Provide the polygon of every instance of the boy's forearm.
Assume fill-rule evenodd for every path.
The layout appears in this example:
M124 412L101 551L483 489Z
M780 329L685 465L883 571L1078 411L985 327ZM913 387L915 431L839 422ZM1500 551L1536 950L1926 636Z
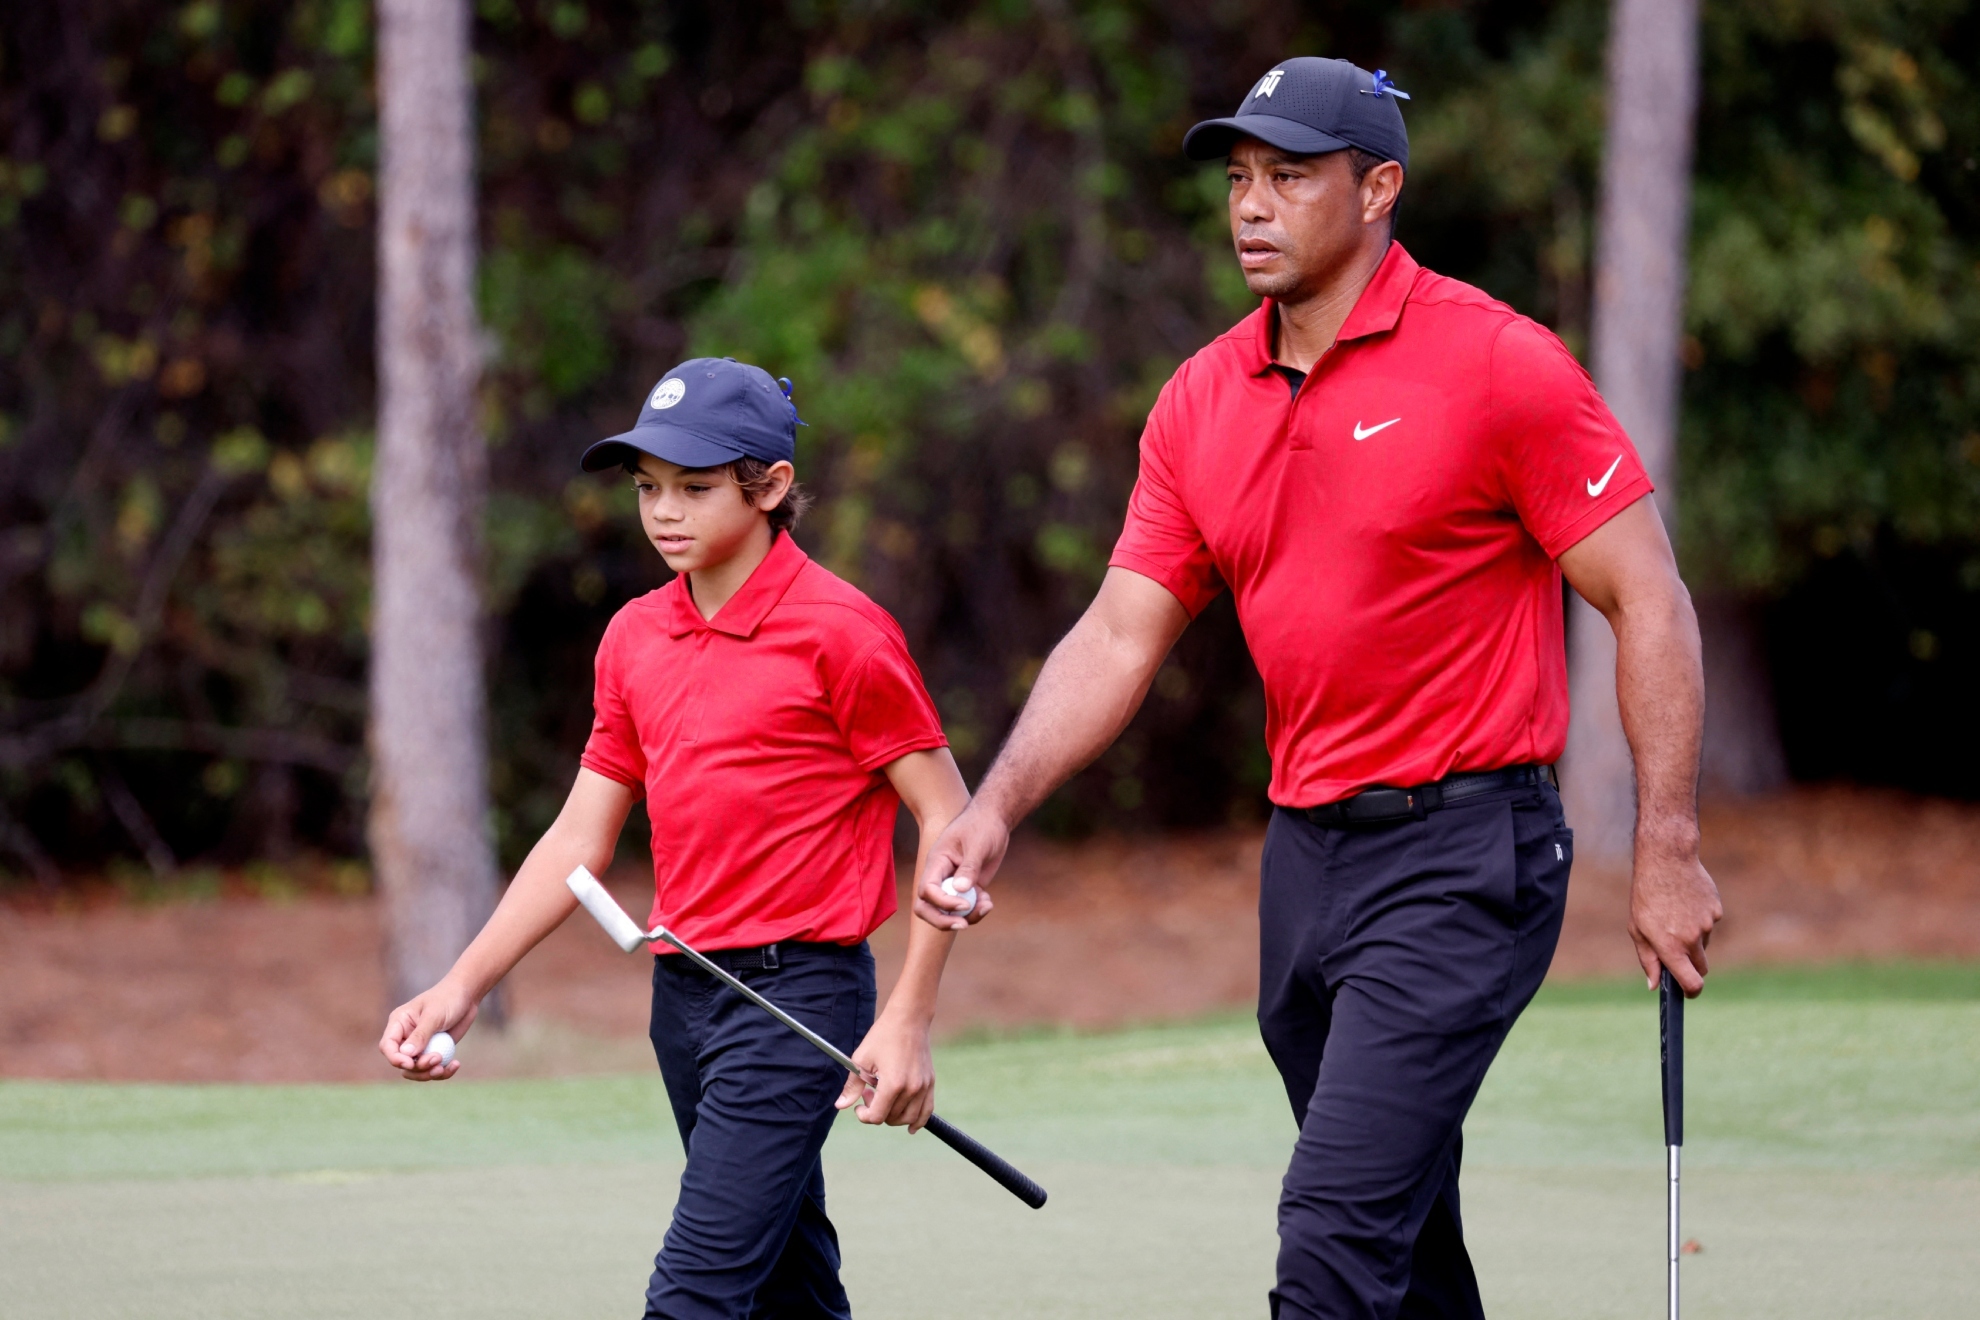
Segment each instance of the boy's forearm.
M923 921L909 920L908 951L901 974L889 996L885 1012L925 1027L932 1022L938 1000L940 980L955 937L955 932L940 930Z
M478 1002L514 968L524 955L566 919L578 905L562 881L579 864L598 872L609 862L609 856L601 859L554 837L554 832L540 840L505 891L495 911L446 976Z
M969 802L967 790L945 748L935 755L921 754L890 766L890 776L918 825L918 844L914 876L919 876L941 834ZM883 1013L902 1018L925 1028L934 1017L941 976L954 941L954 932L938 929L924 921L908 920L908 946L901 975L892 990Z
M535 946L569 916L578 905L563 881L579 865L601 874L609 867L619 834L636 796L630 788L582 769L563 811L530 852L486 924L445 977L478 1002Z

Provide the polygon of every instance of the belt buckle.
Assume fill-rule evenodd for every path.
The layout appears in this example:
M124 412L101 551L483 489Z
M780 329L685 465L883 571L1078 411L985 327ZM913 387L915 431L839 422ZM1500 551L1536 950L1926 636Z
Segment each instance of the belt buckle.
M1410 790L1383 786L1376 786L1362 791L1344 804L1343 816L1352 823L1376 824L1409 819L1422 819L1424 814L1419 795Z

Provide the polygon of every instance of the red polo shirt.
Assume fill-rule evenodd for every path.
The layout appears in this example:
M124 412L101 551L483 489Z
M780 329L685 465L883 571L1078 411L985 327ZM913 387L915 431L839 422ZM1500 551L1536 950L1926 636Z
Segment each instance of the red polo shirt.
M1555 761L1565 745L1568 711L1558 556L1652 487L1635 451L1580 365L1552 333L1474 288L1425 270L1394 244L1329 349L1294 396L1272 365L1270 302L1184 363L1162 390L1142 438L1140 474L1111 563L1160 582L1194 615L1228 584L1265 689L1272 801L1289 807L1326 804L1374 784L1413 786L1456 772Z
M908 753L947 745L938 717L896 622L859 591L814 562L784 533L741 589L709 620L702 619L683 577L622 607L609 625L596 657L595 722L581 764L646 793L656 888L651 917L699 948L738 948L789 940L857 944L892 915L896 905L892 844L898 798L881 768Z

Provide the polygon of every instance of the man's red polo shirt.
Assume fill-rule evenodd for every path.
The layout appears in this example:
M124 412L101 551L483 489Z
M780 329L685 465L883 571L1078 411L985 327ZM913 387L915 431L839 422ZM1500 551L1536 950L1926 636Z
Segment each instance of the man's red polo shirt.
M937 716L896 621L855 588L812 562L787 533L712 621L702 619L683 577L622 607L607 629L596 659L595 722L581 764L600 774L644 791L650 820L656 891L651 917L699 948L739 948L789 940L857 944L896 910L892 845L898 798L881 768L909 752L947 745Z
M1270 302L1188 360L1165 386L1145 426L1139 478L1111 563L1158 581L1195 615L1228 583L1265 690L1274 803L1319 806L1374 784L1410 786L1462 771L1555 761L1564 747L1568 718L1559 555L1652 488L1636 453L1579 364L1553 334L1474 288L1427 271L1394 244L1340 332L1294 397L1272 363Z

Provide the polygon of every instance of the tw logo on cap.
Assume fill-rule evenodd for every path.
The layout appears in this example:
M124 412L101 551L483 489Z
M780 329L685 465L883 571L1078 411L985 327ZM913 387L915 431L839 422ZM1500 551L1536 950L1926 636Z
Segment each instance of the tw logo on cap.
M656 410L663 410L672 408L682 400L686 392L684 382L678 378L669 378L658 385L649 400L650 407Z
M1283 76L1283 70L1275 69L1264 76L1254 90L1253 97L1271 98L1276 88Z

